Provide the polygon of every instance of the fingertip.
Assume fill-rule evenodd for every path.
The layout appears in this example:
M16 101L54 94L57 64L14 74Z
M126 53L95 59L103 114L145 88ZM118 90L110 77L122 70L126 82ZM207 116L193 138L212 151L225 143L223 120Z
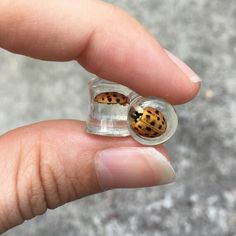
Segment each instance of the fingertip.
M193 99L198 93L200 89L202 80L201 79L197 74L197 73L192 70L188 65L169 51L165 49L164 50L168 57L172 62L174 64L175 64L182 73L182 78L180 78L178 89L181 91L178 96L172 98L173 100L172 102L175 104L180 104L185 103Z
M201 78L185 63L180 59L172 53L166 49L165 50L165 51L168 56L172 61L173 63L177 65L182 72L186 75L191 82L196 83L201 82Z
M181 91L178 96L171 96L169 100L168 100L171 104L176 105L183 104L188 102L194 99L197 95L199 91L201 86L201 82L191 82L187 81L180 84L179 87L181 86L182 87L178 89ZM186 80L186 79L187 78L183 79Z
M97 175L100 186L103 190L118 188L132 188L145 187L166 184L173 182L175 179L175 173L173 168L170 163L162 153L153 148L147 147L127 147L125 148L112 148L103 150L97 153L95 157L95 162Z

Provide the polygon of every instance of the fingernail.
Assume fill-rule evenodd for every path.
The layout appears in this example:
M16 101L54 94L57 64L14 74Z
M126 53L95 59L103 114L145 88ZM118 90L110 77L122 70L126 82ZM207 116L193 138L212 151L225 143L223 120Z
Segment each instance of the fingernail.
M201 82L201 80L199 76L188 66L182 61L170 52L167 50L165 50L170 59L182 70L191 81L195 83L200 82Z
M175 179L175 173L169 161L159 152L156 149L148 147L133 147L129 148L114 148L100 151L96 154L95 161L97 176L100 187L104 190L116 188L131 188L152 186L159 185L167 184L173 182Z

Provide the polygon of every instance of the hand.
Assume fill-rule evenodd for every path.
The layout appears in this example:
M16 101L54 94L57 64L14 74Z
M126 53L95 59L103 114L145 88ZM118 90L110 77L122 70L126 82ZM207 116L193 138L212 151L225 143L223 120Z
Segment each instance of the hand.
M143 95L150 95L162 97L174 104L184 103L192 99L199 90L200 82L196 74L181 61L165 51L152 36L148 33L133 19L117 7L95 0L43 0L39 1L25 0L0 0L0 47L13 52L44 60L52 60L61 61L76 60L88 70L103 78L118 82L131 88ZM165 184L174 181L174 172L168 159L167 151L161 145L155 148L143 147L130 138L113 138L101 137L84 133L84 122L63 120L43 122L16 129L0 137L0 233L37 215L44 213L47 208L55 208L69 201L112 188L141 187Z

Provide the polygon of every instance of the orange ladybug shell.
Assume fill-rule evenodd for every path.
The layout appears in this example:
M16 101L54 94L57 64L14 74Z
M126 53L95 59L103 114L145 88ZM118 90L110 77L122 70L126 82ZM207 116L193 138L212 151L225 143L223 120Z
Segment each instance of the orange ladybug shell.
M134 119L131 125L132 129L133 127L134 132L142 136L151 138L158 137L165 133L165 132L167 128L167 123L164 116L161 112L156 109L151 107L148 107L144 109L143 113L141 113L135 112L135 115L132 116L133 120Z
M101 93L96 96L94 100L95 100L95 102L103 104L117 104L124 105L128 104L128 98L124 95L120 93L116 92L104 92L106 93Z

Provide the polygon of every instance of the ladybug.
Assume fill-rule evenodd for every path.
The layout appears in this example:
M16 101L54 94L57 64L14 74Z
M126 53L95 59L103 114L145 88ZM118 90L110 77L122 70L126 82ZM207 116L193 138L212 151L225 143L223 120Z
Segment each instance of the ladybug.
M145 107L142 112L137 111L131 112L130 116L131 122L131 127L137 135L144 136L144 137L153 138L158 137L165 133L165 132L167 128L167 123L165 118L163 114L158 110L154 108L150 107Z
M124 105L124 106L128 104L128 98L124 95L120 93L116 92L104 92L106 93L101 93L97 95L96 96L94 99L95 102L103 104L117 104Z

